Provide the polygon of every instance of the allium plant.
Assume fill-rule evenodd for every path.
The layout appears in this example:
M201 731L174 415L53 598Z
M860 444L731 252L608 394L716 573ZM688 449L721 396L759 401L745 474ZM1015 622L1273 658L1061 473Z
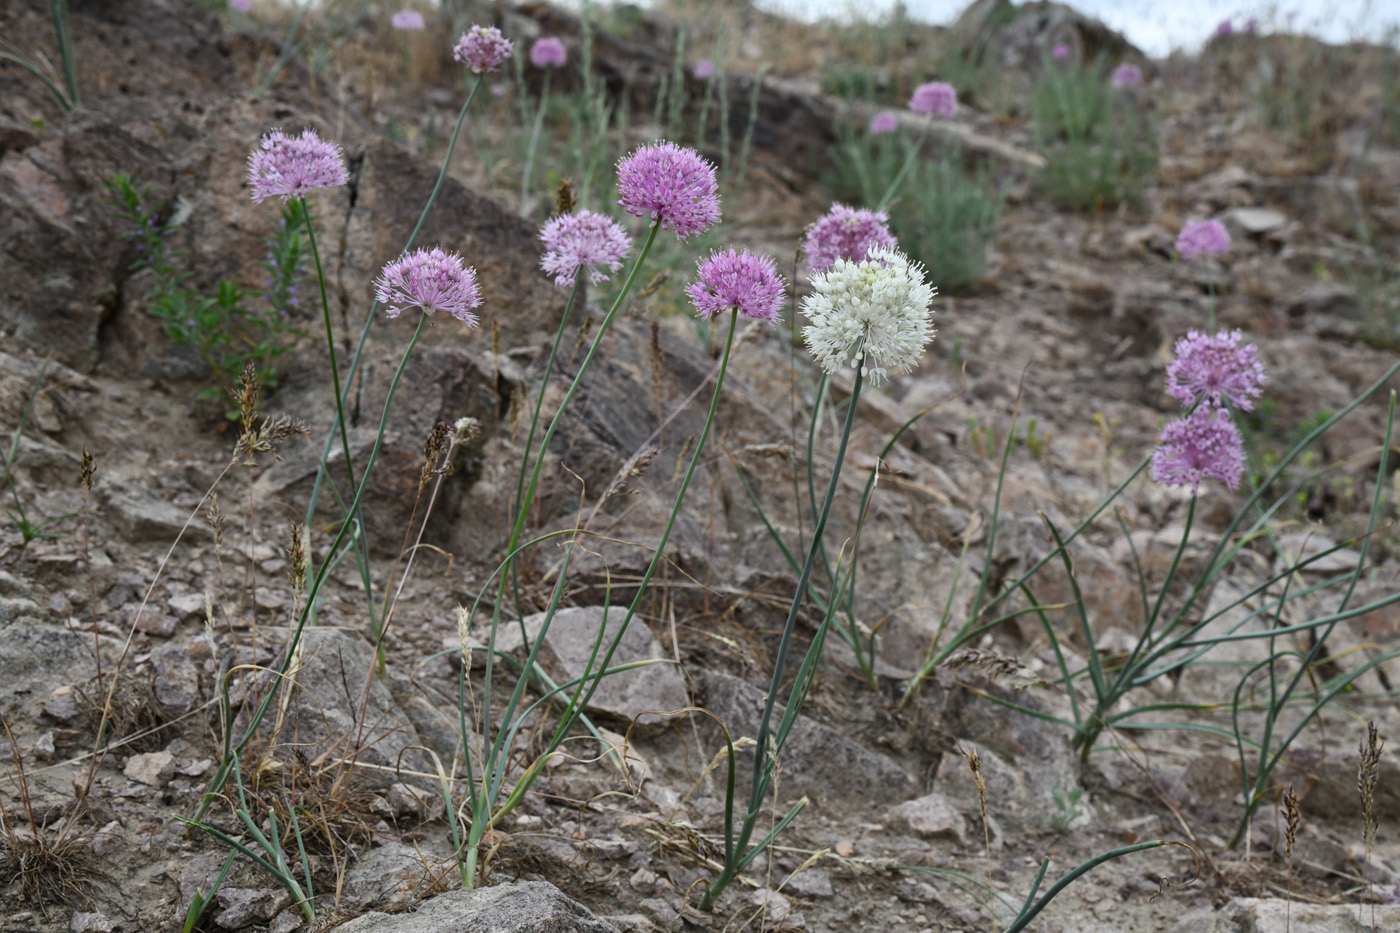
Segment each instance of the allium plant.
M555 37L542 37L532 45L529 55L531 63L535 68L554 68L563 67L567 60L567 52L563 42Z
M777 272L772 258L754 255L747 250L740 253L732 248L726 252L714 251L708 259L698 263L697 281L685 289L698 313L703 318L710 319L726 311L732 311L752 321L762 321L774 327L779 321L786 294L786 281Z
M391 23L393 29L407 31L422 31L427 27L422 13L413 9L404 9L395 13L392 18Z
M1244 471L1244 455L1242 438L1227 411L1208 405L1200 405L1189 416L1169 423L1162 431L1152 462L1152 478L1160 484L1172 487L1189 487L1191 497L1197 496L1203 481L1209 478L1218 480L1233 490L1237 488Z
M926 282L924 268L893 249L881 248L870 251L868 258L855 262L838 258L830 269L812 278L813 293L803 299L801 310L811 323L803 328L803 338L810 352L825 372L832 375L849 362L875 386L888 377L887 368L907 373L921 357L934 333L930 305L936 291Z
M913 93L908 105L912 112L950 119L956 115L958 108L957 93L953 86L944 82L930 82L918 86Z
M614 272L621 268L623 258L631 247L625 230L615 220L583 208L575 213L559 215L546 223L539 234L546 250L541 262L542 269L554 278L555 286L562 288L572 287L579 272L587 270L590 283L596 284L609 279L602 267Z
M702 59L695 64L692 73L697 80L707 80L714 74L714 62L710 59Z
M897 115L891 111L881 111L872 117L869 124L869 132L873 135L882 135L895 132L898 128L899 124Z
M446 312L470 327L475 327L479 321L473 312L482 302L474 268L465 267L460 255L435 248L417 250L385 265L375 283L376 300L385 307L385 316L392 319L404 311L416 308L429 316L438 311Z
M1064 60L1069 58L1071 54L1071 50L1068 44L1064 43L1057 43L1052 50L1051 56L1055 61Z
M1228 253L1231 245L1231 238L1224 224L1217 219L1202 221L1188 221L1181 230L1176 241L1177 251L1181 257L1221 255Z
M1116 88L1123 88L1136 86L1142 83L1143 75L1140 67L1132 64L1122 64L1115 68L1111 77L1111 85Z
M499 71L501 64L512 54L513 43L505 37L498 28L474 25L462 35L452 52L454 60L464 63L470 70L479 75Z
M1253 409L1253 400L1260 397L1266 376L1256 345L1239 346L1243 336L1239 329L1210 336L1194 330L1176 342L1175 358L1167 370L1167 393L1187 406L1202 402L1218 407L1228 403L1238 409L1249 411Z
M254 201L260 202L273 197L280 197L284 200L303 198L316 189L339 187L347 183L348 175L340 149L336 144L321 140L313 129L306 128L299 137L288 136L278 129L265 135L248 158L248 179Z
M655 227L672 230L678 240L683 241L692 236L703 233L720 221L720 208L715 167L693 150L666 141L641 147L618 164L618 202L628 213L650 219Z
M838 259L857 263L866 258L872 249L893 248L898 245L888 226L889 218L885 212L851 208L838 203L833 205L829 212L809 227L803 242L803 250L807 258L809 272L814 274L830 269Z

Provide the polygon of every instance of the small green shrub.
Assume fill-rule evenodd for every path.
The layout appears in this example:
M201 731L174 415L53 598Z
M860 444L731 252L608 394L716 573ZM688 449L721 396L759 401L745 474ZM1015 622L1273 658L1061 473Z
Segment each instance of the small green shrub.
M1076 210L1099 209L1140 202L1142 190L1155 176L1157 156L1154 128L1128 95L1109 87L1107 62L1101 58L1087 69L1048 62L1031 100L1037 148L1047 161L1039 181L1039 188L1056 206Z
M986 249L994 234L1001 212L1001 203L986 172L980 172L971 178L951 159L919 164L912 174L912 184L905 185L903 197L890 206L891 224L904 249L928 267L932 279L944 293L961 291L984 276Z

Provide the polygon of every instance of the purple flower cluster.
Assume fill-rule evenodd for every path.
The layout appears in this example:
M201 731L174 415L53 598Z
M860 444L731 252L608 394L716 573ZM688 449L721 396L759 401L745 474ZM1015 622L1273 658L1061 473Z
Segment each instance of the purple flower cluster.
M395 13L391 20L392 28L396 30L421 31L425 29L425 20L421 12L411 9L404 9Z
M1188 221L1181 230L1176 241L1176 248L1180 256L1185 257L1200 255L1218 255L1227 253L1231 245L1231 239L1227 229L1219 220L1213 219L1205 221Z
M561 67L567 62L567 51L562 41L555 37L542 37L532 45L530 52L530 61L535 68Z
M700 316L709 319L722 312L733 310L751 320L777 325L785 302L786 282L776 270L774 260L765 256L757 256L746 250L740 253L731 248L727 253L714 250L709 258L698 264L697 281L686 290Z
M465 268L461 256L443 252L439 247L431 250L420 249L386 265L375 283L377 300L386 306L385 315L392 319L407 309L418 308L427 316L436 311L445 311L472 328L478 324L477 316L471 312L482 303L474 268Z
M898 116L892 111L881 111L872 118L869 125L869 131L871 135L881 135L891 133L898 129Z
M949 84L942 82L930 82L919 86L915 90L909 102L909 109L916 113L929 114L949 120L956 115L958 107L956 90Z
M886 213L848 207L839 203L833 205L828 213L811 225L804 240L803 249L807 257L809 272L814 274L831 268L839 258L855 263L864 260L871 249L896 247L896 240L887 225L890 218Z
M1235 489L1244 469L1243 441L1231 417L1226 404L1250 411L1266 378L1256 345L1239 346L1243 334L1237 330L1209 336L1193 330L1176 344L1176 358L1167 370L1167 392L1185 405L1197 406L1186 418L1170 422L1161 433L1152 464L1153 479L1164 485L1179 487L1190 486L1193 498L1204 479L1215 478Z
M692 149L680 147L668 141L641 147L618 164L619 204L631 214L650 218L663 229L671 228L679 241L704 232L720 220L720 208L715 168Z
M1143 79L1141 68L1132 64L1121 64L1113 72L1111 78L1111 85L1116 88L1124 88L1139 85Z
M707 80L713 75L714 69L714 62L710 59L702 59L695 64L692 73L695 78L699 80Z
M572 214L563 214L548 221L539 235L546 249L541 265L544 271L553 276L556 286L563 288L573 287L579 270L587 269L590 282L595 283L608 280L608 276L598 268L605 265L610 271L617 271L630 246L626 231L609 217L584 209Z
M502 62L512 55L513 43L504 37L498 28L473 25L469 31L463 34L452 51L454 60L465 63L470 70L478 74L498 71Z
M1175 344L1176 359L1167 368L1167 393L1187 406L1199 401L1220 408L1226 403L1245 411L1253 410L1253 400L1262 396L1261 386L1266 380L1263 364L1259 361L1257 347L1252 344L1241 347L1242 332L1238 329L1209 336L1193 330Z
M304 197L315 189L343 186L349 179L339 147L332 143L321 140L313 129L306 128L300 137L289 137L277 129L266 134L248 158L248 178L254 202L261 202L272 197L280 197L284 200Z
M1189 417L1171 422L1162 431L1152 462L1152 479L1163 485L1177 487L1190 486L1192 498L1196 496L1203 480L1213 478L1225 483L1231 490L1237 487L1244 470L1243 446L1241 435L1225 410L1207 406L1198 407Z
M1069 58L1071 54L1071 50L1068 44L1062 42L1057 44L1053 47L1051 55L1054 60L1063 60Z

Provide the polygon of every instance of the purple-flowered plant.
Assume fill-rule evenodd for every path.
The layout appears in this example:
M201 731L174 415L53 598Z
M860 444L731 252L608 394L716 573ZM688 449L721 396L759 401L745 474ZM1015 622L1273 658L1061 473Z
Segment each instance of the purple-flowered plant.
M724 311L735 310L748 319L775 325L779 322L786 292L786 281L776 270L774 260L766 256L757 256L745 249L741 254L732 248L727 252L713 251L709 258L698 264L697 280L686 289L700 317L709 319Z
M530 52L530 61L535 68L561 67L567 62L567 52L563 42L555 37L542 37L532 45Z
M1214 407L1228 403L1242 410L1253 410L1253 400L1262 396L1261 386L1267 378L1255 344L1240 346L1242 335L1239 329L1210 336L1194 330L1175 344L1176 359L1167 368L1167 393L1188 406L1199 401Z
M1140 66L1131 64L1121 64L1113 72L1111 78L1111 85L1116 88L1122 88L1134 86L1141 84L1143 76Z
M881 135L891 133L897 130L899 124L897 115L890 111L881 111L873 116L869 125L869 131L871 135Z
M1201 255L1218 255L1227 253L1231 245L1231 239L1227 229L1219 220L1212 219L1205 221L1188 221L1181 230L1176 241L1176 249L1182 257Z
M229 0L229 4L230 8L242 13L247 13L251 11L252 7L252 0Z
M1216 28L1215 35L1219 37L1230 36L1233 32L1233 25L1230 19L1225 19L1220 22Z
M714 62L709 59L702 59L696 63L693 69L693 76L699 80L705 80L710 78L714 71Z
M609 276L599 269L604 265L611 271L617 271L631 245L624 229L610 218L584 209L574 213L557 216L546 223L539 234L546 250L541 262L543 270L554 277L555 285L561 288L573 287L579 270L587 269L591 283L607 281Z
M1162 431L1151 467L1153 479L1160 484L1173 487L1190 487L1191 497L1197 496L1202 482L1208 478L1217 479L1233 490L1237 487L1244 470L1244 455L1241 435L1226 410L1203 405L1186 417L1169 423Z
M340 149L333 143L322 141L313 129L305 128L300 137L291 137L278 130L273 130L263 137L248 159L248 178L254 201L261 202L272 197L280 197L284 200L304 197L312 190L342 186L349 180Z
M809 272L814 274L831 268L838 259L857 262L866 258L870 250L876 248L894 248L897 241L887 226L889 219L887 213L861 209L854 209L838 203L833 205L829 212L809 227L802 247L807 257Z
M377 301L385 306L385 315L392 319L407 309L418 308L426 315L443 310L470 327L477 326L478 318L472 311L482 303L474 269L466 267L459 255L434 248L416 250L386 265L375 283Z
M473 25L469 31L463 34L452 51L454 60L465 63L470 70L478 74L500 71L498 66L512 54L513 46L512 42L504 37L498 28Z
M909 109L916 113L929 114L943 118L950 119L956 115L958 107L956 90L949 84L942 82L930 82L917 86L909 102Z
M663 229L671 228L677 239L683 241L693 235L704 232L720 220L720 208L715 168L692 149L680 147L669 141L641 147L619 163L618 175L619 204L631 214L649 218Z
M395 13L391 20L392 28L396 30L420 31L425 29L426 24L422 13L412 9L404 9Z
M1052 50L1052 58L1056 60L1062 60L1070 58L1071 50L1068 44L1062 42L1055 45Z

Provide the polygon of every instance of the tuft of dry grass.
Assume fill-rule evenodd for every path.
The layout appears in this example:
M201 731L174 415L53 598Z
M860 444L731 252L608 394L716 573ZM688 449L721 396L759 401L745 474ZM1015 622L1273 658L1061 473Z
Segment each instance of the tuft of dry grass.
M37 906L70 904L77 900L88 900L87 889L102 877L88 839L69 834L52 834L42 830L36 833L19 834L7 825L0 839L0 888L7 888L17 882L26 901Z

